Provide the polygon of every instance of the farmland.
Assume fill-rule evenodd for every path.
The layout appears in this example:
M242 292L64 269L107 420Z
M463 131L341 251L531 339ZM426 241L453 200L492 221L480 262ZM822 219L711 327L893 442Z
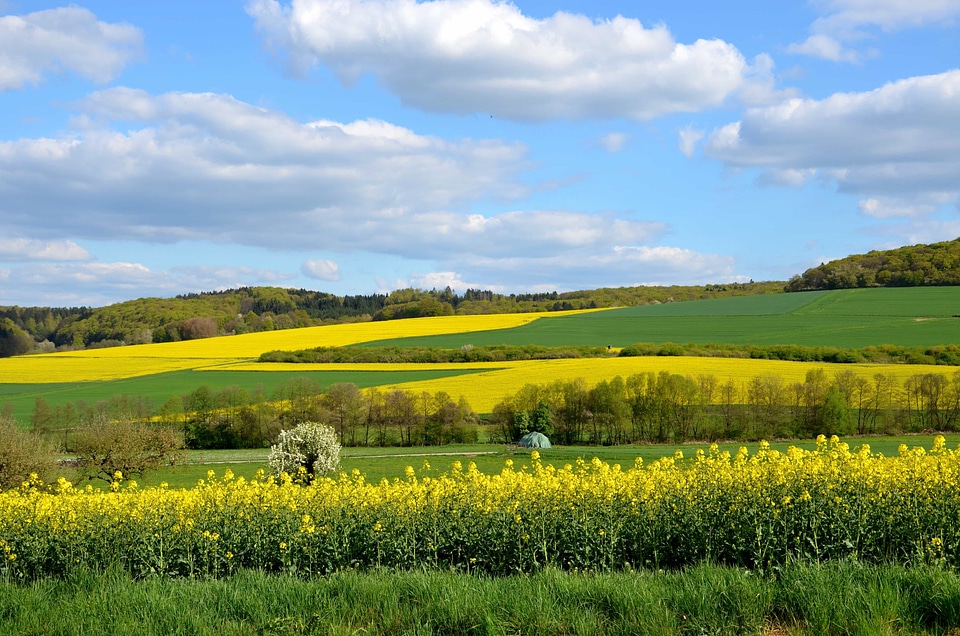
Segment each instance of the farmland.
M202 599L174 613L197 633L313 633L335 612L344 631L391 633L429 623L435 633L524 630L557 633L643 633L781 633L846 633L850 625L873 625L881 633L893 614L905 633L939 633L960 623L960 577L960 534L954 522L959 513L960 437L859 438L852 447L837 439L766 442L679 445L559 447L534 455L499 446L477 444L437 447L460 456L437 455L434 449L344 448L341 473L304 487L257 475L265 451L192 451L187 465L159 470L140 485L121 479L101 490L59 481L50 491L37 483L0 494L0 613L14 631L35 632L60 620L45 600L54 596L94 631L119 631L151 611L160 625L170 618L170 598ZM345 382L363 387L466 396L476 410L487 412L526 384L543 386L582 379L589 385L629 376L705 378L745 388L760 377L783 387L812 387L821 368L826 383L842 368L859 378L899 388L918 376L953 377L957 369L942 366L810 363L752 359L677 357L589 358L453 364L288 364L255 362L263 351L371 343L460 347L466 344L625 345L643 341L782 343L814 346L933 345L955 342L957 288L921 290L853 290L666 304L587 313L423 319L326 327L0 360L0 398L25 422L37 396L56 404L105 401L117 394L144 396L155 405L204 385L214 391L242 387L268 394L304 376L321 388ZM324 603L348 592L371 607L385 598L408 613L357 614ZM237 595L255 595L264 606L236 613L217 587L225 576ZM110 611L100 608L80 586L112 596ZM503 595L543 598L535 607L504 602ZM299 610L292 600L306 594L322 598ZM444 603L451 597L472 607L471 614ZM376 587L386 576L401 595ZM712 602L718 592L733 604ZM565 610L577 598L576 616Z
M558 320L532 322L516 328L478 333L464 333L375 341L368 344L447 347L452 349L468 343L476 346L498 344L534 344L546 346L584 345L624 347L637 342L768 344L787 344L857 348L883 344L911 346L930 346L957 342L960 329L960 287L930 287L841 290L731 298L632 307L564 317Z
M582 359L459 365L284 365L253 362L264 351L364 344L460 348L465 345L508 344L624 346L637 342L708 342L854 347L893 344L925 346L957 342L960 324L960 287L931 287L828 291L713 299L595 311L444 317L325 326L187 341L0 359L0 403L10 403L17 418L26 421L38 395L54 406L82 399L90 403L118 394L149 396L155 405L204 385L214 388L236 386L252 391L261 388L266 392L294 376L308 376L324 387L338 382L464 396L478 412L488 412L500 398L525 384L581 377L592 383L617 376L664 371L693 376L711 374L720 381L777 375L787 383L801 380L810 369L831 366L758 360L723 360L702 358ZM950 369L895 365L848 365L864 378L880 372L899 378L922 373L947 373Z

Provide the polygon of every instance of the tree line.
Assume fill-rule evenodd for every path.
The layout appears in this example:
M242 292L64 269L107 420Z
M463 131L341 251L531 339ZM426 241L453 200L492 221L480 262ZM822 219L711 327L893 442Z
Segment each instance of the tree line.
M361 389L351 383L337 383L325 388L309 377L297 377L281 384L269 393L260 388L249 390L234 385L217 391L205 385L185 394L173 396L158 406L146 396L117 395L91 404L82 400L52 406L42 397L36 397L30 424L32 430L58 442L61 448L70 453L83 430L108 422L129 421L175 430L181 433L188 449L266 448L273 443L280 431L311 420L333 425L343 446L406 446L477 442L479 417L464 398L454 399L447 394L373 388Z
M795 345L707 344L691 343L683 344L667 343L635 343L617 351L607 347L583 346L495 345L476 347L468 344L458 348L375 346L320 347L290 351L277 350L263 353L258 360L262 362L308 363L464 363L575 358L671 356L711 357L837 363L912 364L960 366L960 345L953 344L919 347L896 345L881 345L858 348Z
M960 374L918 374L901 381L880 372L867 379L845 369L830 375L821 368L808 371L804 382L788 383L773 375L721 382L714 375L687 376L666 372L650 372L604 380L590 387L583 379L557 381L549 384L528 384L496 405L489 419L504 440L515 440L525 433L537 429L556 443L602 445L701 441L811 438L819 434L840 435L895 434L930 430L953 431L960 429Z

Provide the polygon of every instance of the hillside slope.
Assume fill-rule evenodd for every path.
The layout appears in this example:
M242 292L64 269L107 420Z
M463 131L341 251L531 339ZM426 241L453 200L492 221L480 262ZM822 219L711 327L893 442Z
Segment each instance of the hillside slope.
M921 244L883 251L873 251L828 262L807 270L802 275L794 276L785 287L787 292L832 289L842 289L872 287L896 287L960 285L960 238L951 241L929 244Z

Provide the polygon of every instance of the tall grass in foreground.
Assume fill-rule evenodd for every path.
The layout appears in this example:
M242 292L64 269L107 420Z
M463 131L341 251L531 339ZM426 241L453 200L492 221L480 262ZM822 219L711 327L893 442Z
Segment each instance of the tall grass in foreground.
M955 634L960 622L960 578L955 572L931 567L872 566L846 561L820 565L794 563L773 574L759 575L740 569L701 565L682 572L625 572L589 575L546 570L530 576L490 578L444 572L346 572L310 580L246 570L221 580L153 579L134 581L117 569L103 573L77 572L64 580L44 579L25 586L0 582L0 629L5 634L466 634L653 634L819 634Z

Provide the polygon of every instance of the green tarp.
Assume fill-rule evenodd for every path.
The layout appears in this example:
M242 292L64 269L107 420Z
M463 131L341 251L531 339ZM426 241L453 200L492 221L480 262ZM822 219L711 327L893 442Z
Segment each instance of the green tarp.
M527 448L551 448L552 445L548 438L543 434L535 431L524 435L520 440L518 444L519 446Z

